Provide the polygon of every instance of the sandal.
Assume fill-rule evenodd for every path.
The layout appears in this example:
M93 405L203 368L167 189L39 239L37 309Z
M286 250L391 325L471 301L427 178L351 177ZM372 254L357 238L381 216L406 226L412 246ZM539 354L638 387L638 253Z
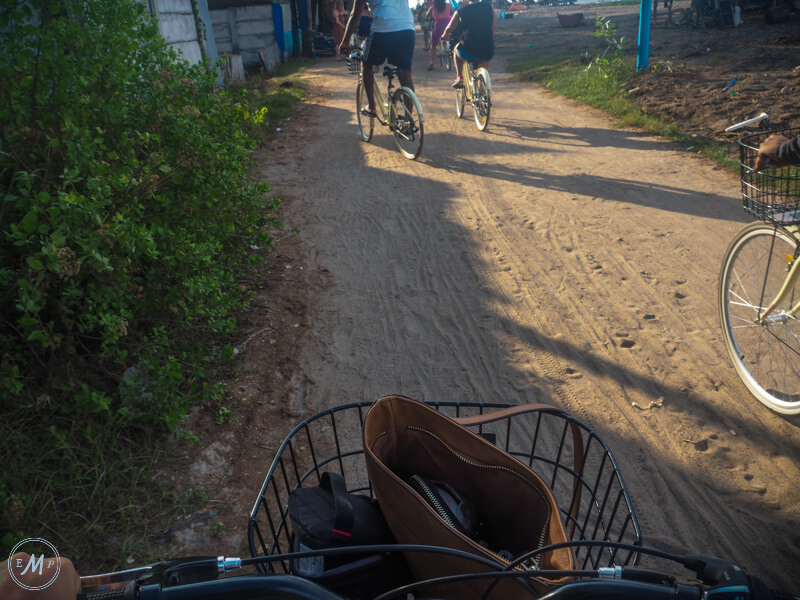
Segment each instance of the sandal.
M433 64L429 64L429 66L427 68L428 71L432 71L434 69L434 65Z
M361 110L361 114L367 117L372 118L377 118L377 115L378 116L376 112L368 109L369 108L362 108Z

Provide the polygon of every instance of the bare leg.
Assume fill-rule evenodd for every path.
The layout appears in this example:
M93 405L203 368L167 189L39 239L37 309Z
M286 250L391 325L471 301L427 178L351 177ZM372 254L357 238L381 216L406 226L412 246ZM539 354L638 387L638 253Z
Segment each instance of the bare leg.
M398 78L401 85L410 88L413 92L414 87L412 75L411 71L407 70L400 70L398 73Z
M368 109L373 112L376 112L374 82L374 76L373 67L362 62L362 78L367 96L368 104Z
M456 69L457 79L462 77L464 62L465 62L463 58L461 58L458 51L459 45L457 44L454 48L453 56Z

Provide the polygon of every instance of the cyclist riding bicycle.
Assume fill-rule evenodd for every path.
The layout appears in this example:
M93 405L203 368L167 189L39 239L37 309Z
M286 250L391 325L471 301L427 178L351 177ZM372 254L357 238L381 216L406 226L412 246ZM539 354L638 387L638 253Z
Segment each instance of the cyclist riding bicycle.
M414 21L412 12L407 0L370 0L369 5L372 11L372 26L364 46L362 58L362 76L369 106L361 111L368 117L377 117L374 90L374 66L378 66L387 61L398 68L398 78L402 86L414 89L411 72L415 37ZM345 29L344 40L349 40L359 24L361 14L366 0L355 0Z
M800 133L791 139L781 135L772 135L768 137L760 144L754 170L759 171L767 166L775 166L800 165Z
M448 41L453 32L457 27L462 26L461 40L454 49L454 56L457 72L457 77L453 84L454 88L463 87L463 66L465 61L473 61L486 68L493 57L494 49L494 37L496 30L496 17L495 12L488 0L482 0L458 7L443 35L443 40Z

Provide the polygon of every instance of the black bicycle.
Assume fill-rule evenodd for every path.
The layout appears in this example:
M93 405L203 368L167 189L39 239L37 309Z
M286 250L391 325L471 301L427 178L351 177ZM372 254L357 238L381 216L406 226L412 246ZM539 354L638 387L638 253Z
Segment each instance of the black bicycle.
M82 578L86 598L138 600L210 600L220 598L283 600L376 600L432 598L428 589L444 580L410 581L401 559L404 552L424 552L433 556L455 553L447 548L394 544L306 549L294 534L288 511L289 495L297 488L319 486L323 473L342 474L349 492L372 496L362 450L362 425L370 403L358 403L331 408L305 419L288 434L278 450L257 497L249 520L248 533L251 557L244 559L219 557L177 559L126 571ZM476 419L472 429L534 470L551 486L570 539L564 544L573 548L577 568L570 572L500 568L495 573L462 574L456 578L514 578L524 587L526 576L565 576L573 579L542 596L521 587L519 598L582 599L767 600L798 597L776 592L729 562L714 557L670 554L646 547L620 469L610 449L592 429L564 412L507 414L500 418ZM442 402L428 405L451 417L473 417L509 407L505 404ZM688 571L686 579L637 567L643 553L673 561ZM245 568L253 573L229 576L225 574ZM538 548L533 554L551 551L553 546ZM485 597L494 598L490 588Z

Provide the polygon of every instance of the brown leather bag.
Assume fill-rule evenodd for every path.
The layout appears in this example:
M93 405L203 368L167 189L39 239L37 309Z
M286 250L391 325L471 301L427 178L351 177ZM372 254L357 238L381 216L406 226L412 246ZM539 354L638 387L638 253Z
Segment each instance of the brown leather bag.
M399 396L388 396L378 400L367 413L364 424L364 450L369 479L388 525L398 543L440 546L461 550L490 560L498 565L497 569L464 557L422 552L406 552L405 558L416 581L457 574L494 572L508 566L509 562L497 553L502 549L516 555L568 539L552 492L537 474L505 452L464 427L458 422L415 400ZM404 480L410 475L419 475L430 480L445 481L473 503L491 539L481 540L488 548L445 522L429 503ZM496 583L489 598L528 599L538 594L569 581L569 577L541 577L532 576L519 579L505 579ZM459 581L424 591L462 600L480 599L495 580L490 578ZM575 557L570 547L546 552L538 557L538 569L575 569ZM473 424L492 420L483 416L462 420ZM515 411L540 410L549 407L512 407Z

